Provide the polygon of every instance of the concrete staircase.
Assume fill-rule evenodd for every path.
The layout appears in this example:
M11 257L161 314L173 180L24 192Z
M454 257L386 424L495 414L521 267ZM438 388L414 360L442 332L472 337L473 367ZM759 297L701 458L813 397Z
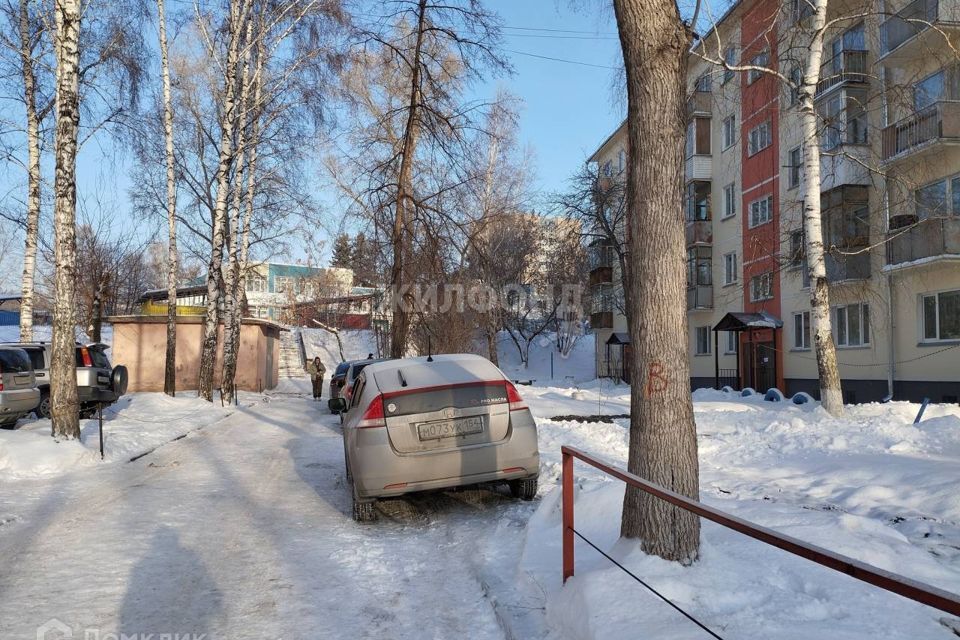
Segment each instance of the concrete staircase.
M304 354L302 347L301 336L298 329L293 328L289 331L281 332L280 362L278 366L280 378L287 378L306 377L306 372Z

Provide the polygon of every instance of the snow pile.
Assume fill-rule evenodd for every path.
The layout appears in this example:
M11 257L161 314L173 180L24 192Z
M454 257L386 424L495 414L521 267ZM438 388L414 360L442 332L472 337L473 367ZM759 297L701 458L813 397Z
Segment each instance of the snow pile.
M174 398L158 393L135 393L123 397L116 404L104 409L105 460L109 462L126 461L185 434L216 422L231 414L234 408L230 407L222 408L218 402L211 404L191 394L182 394ZM14 430L0 430L0 481L53 476L80 468L100 464L98 422L95 418L81 421L81 440L57 442L51 437L50 420L20 421L21 428Z
M951 591L960 593L960 496L956 490L960 469L960 406L931 405L922 424L911 424L919 406L908 403L871 404L848 407L845 419L833 419L819 407L766 402L713 391L695 393L701 473L701 500L727 512L887 570ZM662 593L726 638L941 638L956 637L938 621L944 614L875 588L704 521L700 560L689 569L643 554L635 542L618 540L624 485L578 461L576 527L584 535ZM625 466L628 445L627 420L612 423L540 420L542 483L548 491L528 525L519 581L532 581L545 588L547 622L560 638L701 638L707 635L581 541L576 542L576 577L561 589L561 532L559 488L560 444L570 444ZM536 414L568 413L574 402L568 389L523 389ZM627 387L609 392L614 406L629 402ZM596 414L596 394L582 402L581 413Z
M0 343L5 342L19 342L19 326L0 326ZM34 335L34 340L47 342L52 339L52 325L35 325L33 329ZM101 342L108 345L112 345L113 329L112 325L108 323L104 323L101 330ZM76 341L86 344L90 342L89 336L79 326L76 331Z
M317 328L301 328L306 356L308 360L319 356L327 369L329 374L335 366L341 362L366 358L371 353L377 356L376 339L372 330L339 330L343 353L342 358L336 336L331 332Z
M589 334L579 338L566 358L556 349L556 333L543 334L535 339L531 345L528 366L523 365L519 351L507 332L501 331L498 336L498 352L499 366L510 378L523 380L534 379L540 384L572 384L593 380L596 376L594 345L595 335ZM553 360L553 376L551 380L551 355Z

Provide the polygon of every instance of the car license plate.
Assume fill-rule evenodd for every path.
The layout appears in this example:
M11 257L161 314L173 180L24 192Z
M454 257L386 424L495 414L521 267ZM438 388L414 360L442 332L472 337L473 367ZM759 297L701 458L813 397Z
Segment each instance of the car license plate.
M479 416L450 420L439 421L417 424L419 439L422 441L452 437L459 437L483 432L483 418Z

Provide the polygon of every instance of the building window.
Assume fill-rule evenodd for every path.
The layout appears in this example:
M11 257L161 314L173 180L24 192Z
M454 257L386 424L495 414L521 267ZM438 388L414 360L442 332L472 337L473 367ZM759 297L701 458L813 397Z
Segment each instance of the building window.
M738 333L733 331L727 331L726 334L726 343L725 354L733 354L737 353L738 347Z
M758 200L751 202L749 208L750 215L749 224L751 229L771 221L773 213L773 200L772 196L767 196Z
M794 323L794 350L809 350L811 345L810 320L810 312L793 313Z
M731 252L724 254L724 284L728 285L736 283L738 279L738 267L737 252Z
M731 67L736 65L736 49L733 47L728 47L723 54L723 58L726 65ZM735 76L735 70L725 68L723 74L722 84L725 84Z
M864 303L833 307L835 344L839 347L853 347L866 345L870 344L869 317L869 304Z
M698 78L695 84L695 91L704 93L708 93L712 91L712 82L711 77L707 72Z
M285 276L276 276L274 280L274 293L285 293L291 290L292 278Z
M790 233L790 248L789 263L791 267L800 267L805 263L804 233L801 228Z
M609 312L613 312L614 302L614 292L612 284L602 284L593 288L591 309L592 313ZM517 293L512 290L511 293Z
M800 89L802 82L802 71L799 65L792 65L789 75L790 84L787 86L788 94L789 106L795 106L799 101Z
M797 188L800 183L802 168L802 151L801 147L796 147L788 152L788 189Z
M608 160L603 165L602 172L605 177L612 177L613 174L612 161Z
M710 333L710 326L702 326L700 327L696 327L696 355L707 355L711 354Z
M750 298L752 302L768 300L773 298L773 272L767 272L751 278L750 294Z
M266 291L267 283L265 278L256 274L248 274L245 278L245 288L247 292L262 292Z
M924 186L915 191L916 212L920 220L940 217L948 215L960 215L960 176L941 180Z
M620 174L625 170L626 166L626 154L625 150L621 149L618 155L618 170Z
M730 115L722 121L722 137L723 151L729 148L736 142L736 119L735 115Z
M922 296L922 314L923 326L922 341L960 340L960 289Z
M688 249L687 272L688 287L705 286L712 286L712 248L700 246Z
M686 157L690 157L694 155L711 155L711 118L696 117L688 124L685 151Z
M767 68L769 61L769 53L766 51L762 51L753 57L750 61L749 66L754 67ZM747 73L747 84L752 84L758 80L764 72L758 69L750 68Z
M772 144L771 129L770 121L765 121L750 130L748 137L748 155L751 156L768 147Z
M724 201L723 218L728 218L733 217L736 213L736 200L737 202L735 187L735 183L730 183L724 187L723 192Z
M706 181L693 181L688 184L686 188L686 217L687 221L708 221L712 219L711 210L711 183Z

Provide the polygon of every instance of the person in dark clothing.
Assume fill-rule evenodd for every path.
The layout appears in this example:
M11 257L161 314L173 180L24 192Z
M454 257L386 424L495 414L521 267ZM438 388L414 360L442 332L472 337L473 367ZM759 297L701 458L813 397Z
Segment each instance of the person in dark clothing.
M319 356L313 359L307 366L307 370L310 375L312 383L313 397L315 399L320 399L322 392L323 380L325 373L325 368Z

